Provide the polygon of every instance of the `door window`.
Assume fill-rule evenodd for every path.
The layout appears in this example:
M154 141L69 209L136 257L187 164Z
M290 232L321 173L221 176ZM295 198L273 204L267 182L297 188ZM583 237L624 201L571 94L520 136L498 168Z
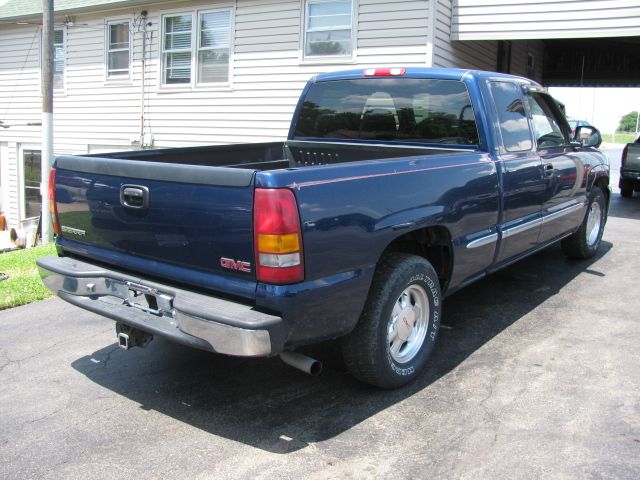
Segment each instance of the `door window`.
M538 93L531 93L526 96L531 115L533 127L536 138L536 144L539 149L551 148L566 145L568 142L568 138L562 127L564 123L552 105L552 101L549 96Z

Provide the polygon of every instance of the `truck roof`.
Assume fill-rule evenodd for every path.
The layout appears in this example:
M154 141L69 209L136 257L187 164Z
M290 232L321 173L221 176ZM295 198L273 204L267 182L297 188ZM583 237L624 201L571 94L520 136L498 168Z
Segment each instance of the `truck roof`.
M406 67L390 67L393 69L404 69L404 73L397 76L407 78L427 78L449 80L461 80L466 77L478 80L502 78L512 80L516 80L520 83L527 84L533 87L544 88L538 83L524 77L501 73L477 70L449 68ZM346 70L323 73L316 76L313 80L317 82L339 80L363 78L365 77L364 71L375 70L389 70L389 67L381 67L379 68L363 68L351 70Z

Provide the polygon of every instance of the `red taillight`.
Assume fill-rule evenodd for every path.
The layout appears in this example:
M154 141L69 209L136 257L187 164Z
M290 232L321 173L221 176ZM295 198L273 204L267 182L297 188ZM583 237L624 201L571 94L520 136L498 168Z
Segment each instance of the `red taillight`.
M403 76L406 72L406 68L377 68L379 69L371 68L373 69L368 69L364 71L364 76Z
M304 279L304 273L301 230L296 200L292 191L285 189L256 189L254 200L254 232L255 260L257 280L262 282L276 284L287 284L299 282Z
M623 168L625 167L628 151L628 145L626 145L623 150L622 152L621 163L621 168Z
M60 235L61 233L60 224L59 226L57 208L55 198L55 185L56 169L52 167L50 170L49 177L48 189L49 209L50 211L53 230L56 235Z

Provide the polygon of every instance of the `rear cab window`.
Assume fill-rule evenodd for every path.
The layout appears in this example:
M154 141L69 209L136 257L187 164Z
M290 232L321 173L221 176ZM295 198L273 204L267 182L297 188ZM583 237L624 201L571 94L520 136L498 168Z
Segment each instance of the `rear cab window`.
M463 82L454 80L397 78L368 78L327 81L312 84L307 93L296 123L294 135L296 140L315 139L340 139L461 145L477 146L479 142L476 120L467 88Z

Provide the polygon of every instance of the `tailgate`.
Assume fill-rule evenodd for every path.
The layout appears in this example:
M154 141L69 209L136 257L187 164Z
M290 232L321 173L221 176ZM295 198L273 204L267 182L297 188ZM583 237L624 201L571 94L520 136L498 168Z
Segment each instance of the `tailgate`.
M253 264L253 186L254 170L186 165L90 157L64 156L56 158L56 175L55 188L56 202L63 239L120 253L112 258L123 268L134 268L140 257L153 260L145 264L145 269L166 277L166 264L249 280L255 279Z

